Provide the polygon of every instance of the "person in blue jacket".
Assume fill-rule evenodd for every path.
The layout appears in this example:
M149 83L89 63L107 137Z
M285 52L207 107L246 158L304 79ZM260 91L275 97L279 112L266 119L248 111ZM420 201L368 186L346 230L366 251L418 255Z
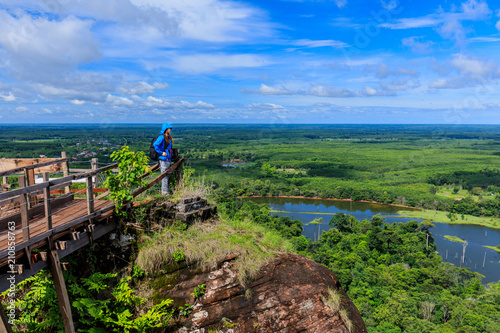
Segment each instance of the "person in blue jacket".
M171 163L172 149L173 139L171 135L172 127L171 123L163 123L160 134L154 142L153 146L159 155L159 161L161 173L165 171L169 168ZM161 187L162 195L169 195L169 187L168 189L169 176L162 179L162 185Z

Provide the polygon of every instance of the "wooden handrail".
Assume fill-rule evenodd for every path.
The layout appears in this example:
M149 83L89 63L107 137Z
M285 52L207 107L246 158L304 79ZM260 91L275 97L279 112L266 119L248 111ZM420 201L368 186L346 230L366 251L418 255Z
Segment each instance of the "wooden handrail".
M174 164L168 169L164 172L162 173L145 186L139 188L135 190L132 194L133 197L135 197L146 190L150 188L156 184L169 174L180 166L185 160L185 158L182 158Z
M69 158L61 158L63 159L59 159L51 161L43 162L35 164L25 166L0 172L0 177L18 173L27 170L35 169L51 165L64 163L69 161Z
M112 169L118 165L118 163L114 163L105 167L90 171L89 172L72 175L65 177L60 178L38 184L27 186L27 187L14 190L7 192L0 193L0 200L6 199L24 194L29 193L36 191L46 189L44 188L55 186L72 180L76 180L84 178L95 175L102 172Z

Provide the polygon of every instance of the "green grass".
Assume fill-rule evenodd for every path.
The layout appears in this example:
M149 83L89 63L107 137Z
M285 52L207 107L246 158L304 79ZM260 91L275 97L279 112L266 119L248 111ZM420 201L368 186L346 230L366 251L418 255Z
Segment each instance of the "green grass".
M495 247L491 246L483 246L483 247L491 249L499 253L500 253L500 245Z
M473 198L476 202L480 200L480 197L476 195L472 195L466 190L460 189L457 193L453 193L454 186L441 186L443 187L439 187L438 191L436 194L436 196L444 198L451 198L456 200L460 200L464 198L469 196ZM480 194L482 194L482 200L490 200L494 198L494 196L490 196L488 191L484 191Z
M185 230L177 225L166 227L162 233L146 238L140 249L137 260L137 264L140 269L153 273L165 265L173 262L173 254L178 250L182 252L188 264L195 264L201 267L212 267L231 254L237 254L235 262L239 275L240 282L244 284L246 280L253 278L262 267L280 254L293 251L293 247L291 243L280 235L250 221L236 221L225 219L221 219L213 223L197 223Z
M444 238L453 242L464 243L466 243L466 241L465 241L460 238L455 236L445 235L444 234Z
M423 219L431 222L440 223L460 224L469 225L479 225L491 228L500 229L500 219L493 217L478 217L470 215L464 215L464 219L462 219L462 216L457 214L456 217L451 220L450 219L447 212L433 210L411 211L404 211L397 211L403 217Z

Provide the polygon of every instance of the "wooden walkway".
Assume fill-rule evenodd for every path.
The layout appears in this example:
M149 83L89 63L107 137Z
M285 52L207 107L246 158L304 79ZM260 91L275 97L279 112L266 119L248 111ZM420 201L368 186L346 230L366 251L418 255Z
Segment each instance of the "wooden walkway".
M11 205L15 207L10 215L0 217L0 292L11 290L14 285L50 266L61 311L65 332L75 332L71 314L71 308L62 273L64 266L59 260L116 229L112 216L115 203L103 199L110 193L105 189L96 188L95 180L100 173L113 169L117 163L99 169L68 176L68 158L45 162L0 172L3 177L24 170L24 175L19 176L19 189L0 193L0 206ZM65 172L63 177L50 180L48 171L44 173L44 182L35 185L33 171L37 168L50 166L59 163L64 163L61 169ZM156 184L175 170L178 181L180 177L180 167L186 159L182 158L173 163L170 168L144 186L133 191L132 196L135 197ZM85 198L75 198L69 187L72 182L84 178L86 186L79 195ZM12 331L6 320L5 313L0 304L0 333ZM150 169L154 172L159 169L159 164ZM94 197L94 192L104 192L97 197ZM63 196L54 196L63 192ZM145 173L141 178L149 174Z

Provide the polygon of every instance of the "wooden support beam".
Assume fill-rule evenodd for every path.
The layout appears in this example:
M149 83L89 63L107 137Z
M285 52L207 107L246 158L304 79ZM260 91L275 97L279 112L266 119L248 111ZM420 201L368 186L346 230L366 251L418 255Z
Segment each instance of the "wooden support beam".
M6 314L2 304L0 304L0 333L13 333L11 326L9 323L9 320Z
M71 310L69 299L65 283L57 250L52 250L49 252L50 260L50 266L56 292L61 313L63 322L64 328L65 333L74 333L75 331Z
M92 219L100 216L105 213L114 209L116 205L113 203L91 214L83 216L75 219L70 222L63 225L53 227L53 229L32 237L28 242L24 242L20 244L16 244L16 249L21 250L28 246L30 246L47 238L50 236L55 235L63 231L70 229L75 226L83 222L88 221ZM0 258L5 258L8 254L8 250L0 251Z
M61 259L73 253L82 248L90 243L89 237L88 233L83 233L78 240L69 242L67 245L66 250L62 250L58 252L60 260ZM41 260L33 264L32 270L25 270L23 274L19 275L16 275L16 283L19 283L34 275L43 269L47 269L49 266L49 261L43 261ZM99 223L95 225L94 238L98 239L108 234L116 229L116 225L113 221L108 223ZM10 288L10 282L8 279L11 275L6 273L4 274L0 274L0 293L4 292ZM44 244L40 246L46 246Z

